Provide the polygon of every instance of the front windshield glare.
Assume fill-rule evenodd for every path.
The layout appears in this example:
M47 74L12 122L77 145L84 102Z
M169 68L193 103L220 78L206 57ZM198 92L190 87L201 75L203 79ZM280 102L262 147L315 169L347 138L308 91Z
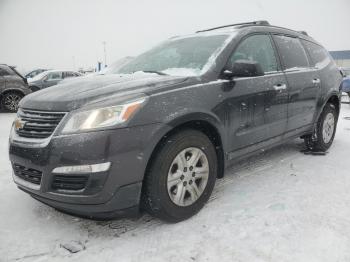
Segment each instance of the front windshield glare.
M150 72L160 72L171 75L197 75L201 74L201 71L208 62L210 57L221 47L222 47L225 41L228 37L228 35L213 35L209 36L199 36L191 37L169 40L145 53L140 55L114 73L123 74L131 74L139 71Z

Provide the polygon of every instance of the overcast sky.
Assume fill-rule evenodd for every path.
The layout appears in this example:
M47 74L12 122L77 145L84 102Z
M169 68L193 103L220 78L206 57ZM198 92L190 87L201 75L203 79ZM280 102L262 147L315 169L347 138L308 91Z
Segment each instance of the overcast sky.
M191 33L199 29L221 25L254 20L267 20L272 24L298 30L305 30L329 50L350 50L349 20L350 0L320 0L316 1L296 0L283 1L279 0L182 0L127 0L49 0L0 0L0 62L18 66L18 68L27 70L37 67L64 68L95 67L98 60L103 60L103 41L106 41L107 55L107 63L129 55L136 55L163 40L171 36Z

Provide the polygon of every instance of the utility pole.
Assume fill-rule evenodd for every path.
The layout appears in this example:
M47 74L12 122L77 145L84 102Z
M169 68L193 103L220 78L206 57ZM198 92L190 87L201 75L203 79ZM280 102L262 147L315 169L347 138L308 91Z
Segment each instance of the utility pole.
M107 67L107 61L106 46L106 41L103 41L102 43L104 47L104 67Z

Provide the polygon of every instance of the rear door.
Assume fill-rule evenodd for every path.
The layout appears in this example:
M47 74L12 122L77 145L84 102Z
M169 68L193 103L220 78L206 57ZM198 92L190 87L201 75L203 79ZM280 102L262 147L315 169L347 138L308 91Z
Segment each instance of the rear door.
M321 84L321 80L318 73L318 70L312 66L309 62L307 54L299 38L287 35L272 35L278 49L282 64L283 70L287 80L289 92L288 103L288 118L287 131L294 132L292 131L299 132L298 129L308 129L313 122L315 111L316 113L317 99Z
M12 69L7 66L0 66L0 75L2 78L3 85L5 85L8 87L16 88L20 88L22 83L22 78L19 77Z
M65 79L75 77L75 76L74 72L66 71L68 72L64 72L63 74L63 78Z
M320 96L324 93L327 93L328 90L338 87L338 84L340 80L339 74L339 70L337 66L326 50L321 46L315 43L305 40L301 40L306 49L310 57L312 67L318 72L319 78L321 81L321 90L319 94Z
M271 138L277 137L285 132L287 121L287 85L285 77L280 68L278 57L275 51L272 40L269 34L259 34L249 36L242 41L235 50L230 58L229 63L233 64L236 60L249 60L259 63L264 72L264 76L236 78L233 81L234 86L229 95L228 103L231 114L230 134L231 140L231 151L236 151L241 149L248 152L254 150L259 142L265 141Z

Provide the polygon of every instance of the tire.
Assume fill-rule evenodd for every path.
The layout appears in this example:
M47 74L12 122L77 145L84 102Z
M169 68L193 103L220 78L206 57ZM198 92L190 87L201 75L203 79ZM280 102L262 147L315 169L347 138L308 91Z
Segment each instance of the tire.
M312 135L306 136L304 139L305 144L308 149L312 151L319 151L324 152L329 149L333 142L336 131L338 116L338 114L333 104L327 103L324 108L319 118L314 131ZM333 127L331 124L333 120Z
M11 91L6 93L2 96L1 104L3 109L8 112L13 112L13 113L17 112L19 103L20 101L24 96L24 95L18 92L15 92Z
M188 129L175 134L165 139L160 146L155 155L145 175L141 201L141 207L152 215L165 221L175 223L189 218L199 212L208 200L213 190L217 176L218 164L215 148L207 136L201 132L194 130ZM195 156L201 155L196 162ZM184 155L186 159L182 158Z

